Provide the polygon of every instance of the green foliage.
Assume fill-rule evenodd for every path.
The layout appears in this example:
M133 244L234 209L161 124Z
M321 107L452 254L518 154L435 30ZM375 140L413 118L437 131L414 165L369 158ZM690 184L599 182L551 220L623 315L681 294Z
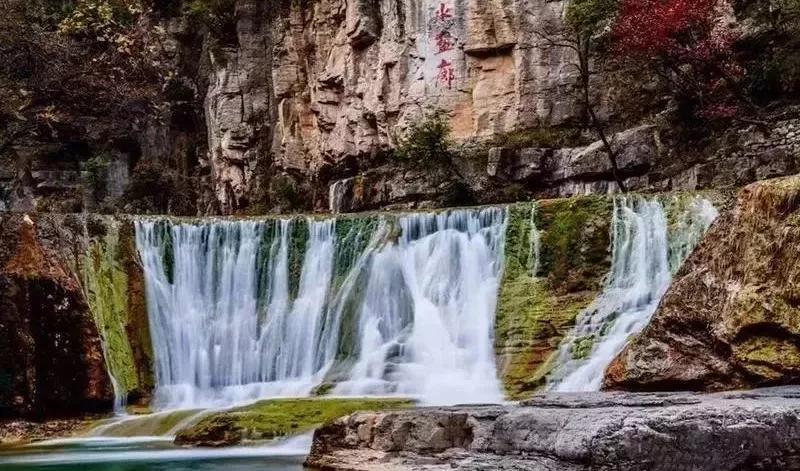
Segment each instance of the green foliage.
M190 444L192 436L206 436L206 429L212 430L222 428L241 434L245 432L249 439L259 440L276 438L303 433L318 426L359 411L374 411L412 407L414 402L401 399L277 399L259 402L253 405L212 415L204 419L194 426L179 432L179 439Z
M605 27L615 16L619 7L618 0L571 0L568 4L566 11L566 23L576 32L582 35L590 37L600 33Z
M411 123L404 136L398 139L398 145L396 151L398 157L409 162L430 166L450 165L452 161L452 145L449 136L451 130L446 112L440 111L432 111L424 116L421 120Z
M140 0L79 0L70 12L60 23L59 30L62 34L95 38L101 41L122 41L118 34L119 28L131 25L144 11L144 6Z
M87 160L84 169L84 184L86 188L93 196L98 201L104 197L106 192L109 160L107 154L101 154Z
M233 0L192 0L188 5L188 12L190 16L205 25L210 32L213 38L219 41L224 45L236 43L237 33L236 28L237 20L235 6L237 1Z

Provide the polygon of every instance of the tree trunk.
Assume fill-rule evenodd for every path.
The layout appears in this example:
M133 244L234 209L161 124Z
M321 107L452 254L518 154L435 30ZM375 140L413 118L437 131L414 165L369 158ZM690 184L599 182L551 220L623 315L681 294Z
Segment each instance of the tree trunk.
M582 92L582 100L590 119L591 125L600 139L607 154L612 170L612 175L621 193L627 193L628 191L620 172L617 160L617 154L613 148L606 134L603 126L596 114L590 98L590 83L591 73L589 61L589 55L591 44L591 38L582 39L578 37L578 48L579 69Z

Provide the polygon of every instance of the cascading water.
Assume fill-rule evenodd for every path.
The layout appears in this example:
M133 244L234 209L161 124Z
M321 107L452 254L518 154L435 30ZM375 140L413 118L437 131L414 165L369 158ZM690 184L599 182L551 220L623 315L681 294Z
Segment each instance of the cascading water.
M557 365L549 379L550 387L558 392L599 391L606 368L630 338L646 326L670 284L673 275L719 214L710 202L701 198L693 198L680 213L676 222L670 229L664 207L658 200L649 200L639 197L623 197L615 200L612 228L612 266L606 288L594 303L579 318L578 323L571 336L563 343L558 355Z
M530 244L528 260L530 261L530 271L531 277L536 278L539 274L541 262L540 263L541 255L541 233L536 224L536 215L537 207L534 203L531 208L530 221Z
M339 383L337 394L400 394L416 396L426 403L486 402L502 400L494 363L493 340L494 311L502 268L505 210L496 208L403 216L398 219L359 223L349 220L216 221L192 224L147 220L136 222L137 244L144 265L150 319L156 362L156 405L162 408L228 405L264 397L307 395L333 375Z
M487 209L479 212L462 210L437 215L427 214L406 216L399 220L400 236L396 243L387 245L374 254L370 262L368 280L359 318L359 355L350 380L338 385L336 392L346 394L377 394L396 393L415 396L430 404L498 402L502 397L494 360L493 341L494 317L502 268L505 216L505 209Z
M331 359L322 350L324 344L314 341L320 337L333 269L334 221L309 221L307 248L294 298L290 284L290 237L293 220L255 222L247 221L187 224L147 221L137 223L137 244L144 264L155 355L157 383L156 404L167 407L229 404L267 396L307 395L318 381L316 376Z

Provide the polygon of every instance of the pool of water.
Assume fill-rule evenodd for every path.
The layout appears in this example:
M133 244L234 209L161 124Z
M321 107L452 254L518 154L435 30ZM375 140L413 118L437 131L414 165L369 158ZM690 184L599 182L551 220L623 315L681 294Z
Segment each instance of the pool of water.
M11 450L0 451L0 470L5 471L197 471L301 471L304 459L310 447L310 436L302 436L277 444L219 449L199 449L175 447L169 439L156 437L126 438L93 438L53 441Z

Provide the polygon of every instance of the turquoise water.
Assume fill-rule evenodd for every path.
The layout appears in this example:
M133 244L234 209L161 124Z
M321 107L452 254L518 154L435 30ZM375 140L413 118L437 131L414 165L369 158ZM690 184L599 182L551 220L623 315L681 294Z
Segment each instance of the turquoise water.
M302 437L276 445L219 449L203 449L181 448L173 446L169 440L157 438L138 438L108 439L102 438L56 441L41 445L20 448L12 451L0 451L0 470L7 471L224 471L301 471L303 461L308 450L308 437Z

